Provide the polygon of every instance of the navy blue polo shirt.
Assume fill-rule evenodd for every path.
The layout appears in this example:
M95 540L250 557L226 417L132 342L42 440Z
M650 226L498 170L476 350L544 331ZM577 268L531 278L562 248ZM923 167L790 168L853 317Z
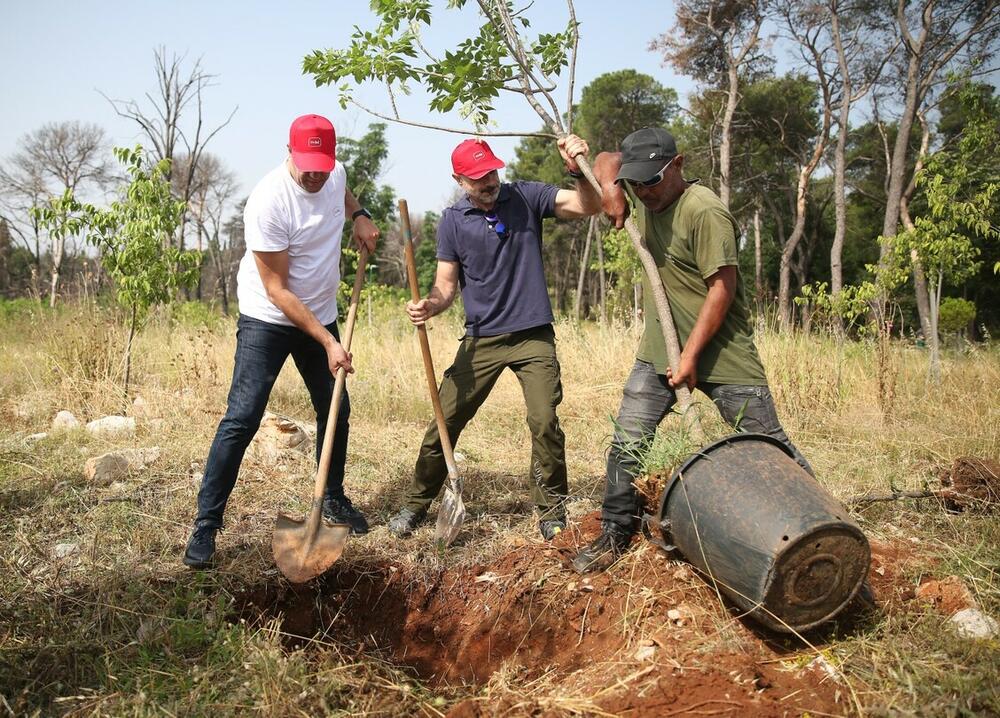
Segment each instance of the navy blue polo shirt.
M466 329L469 336L493 336L527 329L552 323L553 315L542 264L542 218L555 217L555 198L560 188L545 183L519 181L502 184L493 212L507 228L506 237L501 237L485 218L486 213L474 206L467 196L445 210L437 229L437 256L439 260L459 263L459 279L466 316Z

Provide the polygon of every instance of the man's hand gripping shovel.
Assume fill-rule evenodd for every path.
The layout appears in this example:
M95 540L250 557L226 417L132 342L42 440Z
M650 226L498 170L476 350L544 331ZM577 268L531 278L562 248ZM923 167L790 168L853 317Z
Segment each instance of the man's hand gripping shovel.
M464 521L466 513L462 496L463 481L459 475L454 457L453 448L447 429L441 404L425 325L421 324L417 327L428 385L448 474L444 495L438 514L435 533L435 537L439 545L448 546L458 534ZM407 272L412 300L417 303L421 298L417 280L414 255L407 203L402 198L399 202L399 209L404 236L404 247Z
M293 583L303 583L325 572L341 555L350 532L350 526L346 524L329 524L322 519L322 506L332 454L332 449L338 415L346 383L346 370L341 367L337 374L319 462L315 479L312 506L308 516L298 520L279 511L272 540L272 548L275 561L282 574ZM350 352L361 289L369 253L363 246L359 251L358 264L342 344L346 352Z

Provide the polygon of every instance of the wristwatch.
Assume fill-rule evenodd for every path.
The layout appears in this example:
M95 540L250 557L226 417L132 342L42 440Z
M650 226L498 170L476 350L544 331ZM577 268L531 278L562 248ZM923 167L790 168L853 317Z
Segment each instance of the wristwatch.
M566 174L570 177L574 179L581 179L585 177L584 173L579 171L572 171L567 169Z
M351 216L352 221L356 220L360 216L364 216L371 220L372 216L368 210L362 207L353 213Z

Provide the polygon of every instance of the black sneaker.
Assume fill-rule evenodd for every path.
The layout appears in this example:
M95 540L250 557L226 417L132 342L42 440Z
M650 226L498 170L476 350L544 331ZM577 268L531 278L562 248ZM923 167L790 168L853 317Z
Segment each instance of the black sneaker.
M184 564L192 568L199 569L210 568L213 564L216 534L220 528L216 526L204 523L196 524L188 543L182 560Z
M426 516L426 509L417 511L414 511L408 508L403 508L394 516L389 521L387 525L389 532L400 538L408 537L419 526Z
M324 518L334 523L348 524L351 528L351 533L356 535L367 534L369 530L369 525L364 515L354 507L351 501L347 497L335 498L328 496L324 498L322 514Z
M632 538L632 533L609 522L603 522L602 527L602 532L597 539L580 551L572 563L573 568L580 573L585 573L605 570L627 550Z
M542 520L539 523L539 529L541 534L546 541L550 541L557 535L566 529L566 521L564 517Z

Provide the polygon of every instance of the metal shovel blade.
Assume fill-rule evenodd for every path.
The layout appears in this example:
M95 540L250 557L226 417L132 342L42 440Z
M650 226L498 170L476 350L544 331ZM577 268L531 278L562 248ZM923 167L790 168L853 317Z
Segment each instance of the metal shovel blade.
M444 496L438 512L435 534L435 538L439 545L446 546L451 544L460 531L466 515L466 511L462 497L461 479L450 476L446 484Z
M298 520L283 513L278 513L272 540L272 548L275 561L279 569L286 578L293 583L303 583L325 572L342 555L350 530L349 524L331 524L323 521L318 515Z

